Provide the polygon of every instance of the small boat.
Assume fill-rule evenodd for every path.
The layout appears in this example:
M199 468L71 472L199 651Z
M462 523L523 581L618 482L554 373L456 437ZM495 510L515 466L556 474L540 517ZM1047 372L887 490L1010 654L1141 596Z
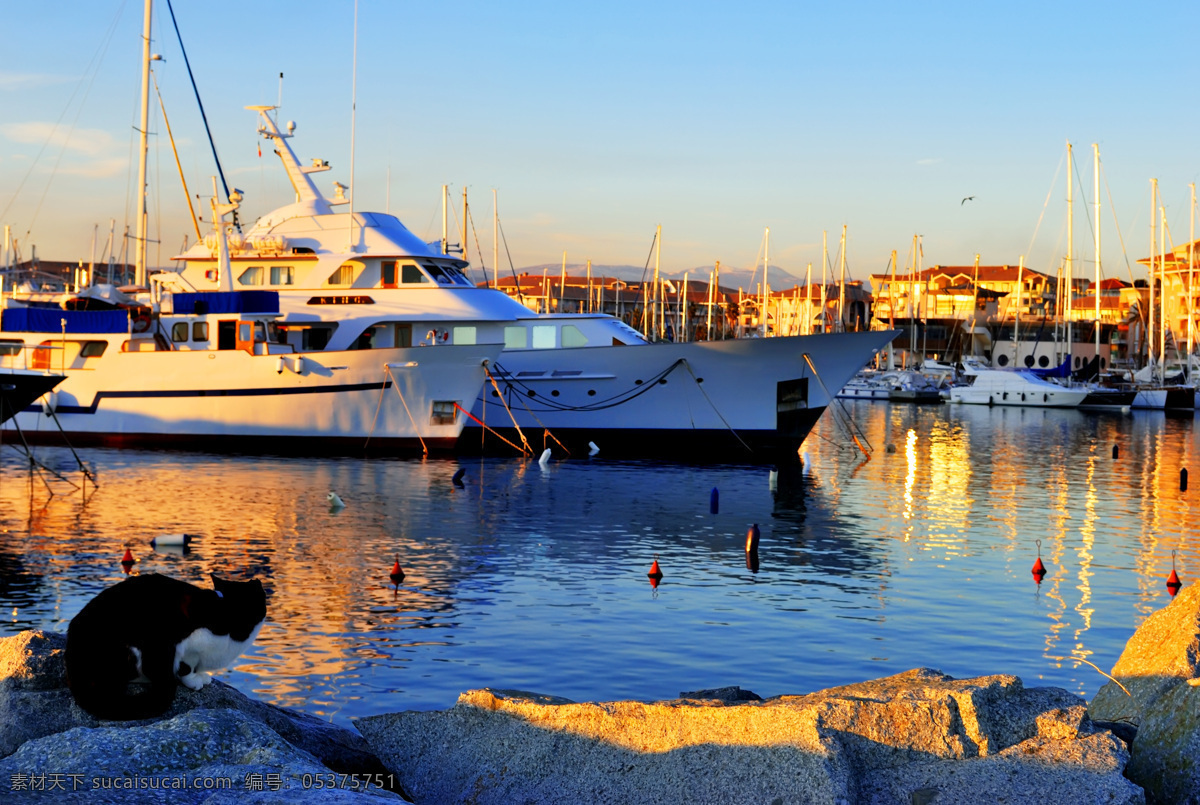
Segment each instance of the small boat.
M1026 370L1003 370L987 369L968 376L971 384L952 387L950 401L954 403L1038 407L1077 408L1089 394L1088 390L1067 388L1043 379Z

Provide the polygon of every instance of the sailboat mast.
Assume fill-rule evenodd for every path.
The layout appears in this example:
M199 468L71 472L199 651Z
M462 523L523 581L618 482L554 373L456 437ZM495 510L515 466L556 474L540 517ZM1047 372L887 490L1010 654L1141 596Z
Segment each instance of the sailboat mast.
M1159 353L1162 364L1162 377L1165 382L1166 358L1166 334L1168 329L1166 317L1166 283L1165 240L1166 227L1165 206L1160 203L1159 212L1161 217L1159 231L1159 270L1162 281L1159 297L1162 308L1160 312Z
M826 270L828 264L827 243L827 231L823 230L822 235L822 252L823 250L822 265L821 296L821 332L824 333L828 332L827 325L827 309Z
M469 211L468 206L467 188L464 186L462 192L462 213L460 246L461 250L460 255L463 261L468 261L468 242L467 219Z
M1022 254L1019 259L1017 287L1017 303L1014 315L1014 329L1013 334L1014 352L1013 359L1014 367L1021 368L1018 361L1019 355L1019 326L1022 309L1023 269L1024 256Z
M1067 142L1067 159L1068 177L1067 200L1068 209L1065 278L1065 292L1064 315L1066 322L1067 356L1069 362L1073 363L1072 355L1073 351L1073 157L1072 144Z
M1189 226L1188 267L1188 317L1187 352L1188 356L1186 364L1188 372L1187 379L1191 381L1191 358L1194 348L1194 301L1195 295L1193 285L1194 267L1195 223L1196 197L1195 183L1189 184L1191 199Z
M846 281L846 241L847 225L843 224L840 245L841 256L840 261L839 297L838 310L838 331L845 332L844 308Z
M1154 376L1155 354L1155 284L1156 280L1155 261L1156 226L1157 206L1157 179L1151 179L1151 202L1152 206L1150 218L1150 248L1149 273L1150 277L1149 288L1148 321L1147 346L1148 356L1148 362L1152 368L1152 377Z
M892 274L890 291L889 296L889 330L895 330L895 304L897 288L896 279L896 271L897 251L892 249L891 256L891 264ZM889 340L888 347L888 362L887 366L888 370L894 370L894 355L893 342Z
M146 0L144 6L144 19L143 34L140 119L139 132L139 152L138 189L135 256L135 284L144 288L147 282L146 259L147 215L147 167L150 77L152 0Z
M764 270L762 300L762 334L765 338L768 334L768 326L769 312L768 308L770 295L768 279L769 255L769 227L766 227L764 235Z
M498 212L497 191L493 188L493 285L498 288L498 253L499 247L498 224Z
M448 255L448 185L444 184L442 188L442 226L441 249L441 255Z
M1094 198L1095 220L1095 286L1094 290L1095 300L1095 352L1098 368L1099 364L1101 338L1101 312L1100 295L1102 276L1100 201L1100 185L1099 172L1100 164L1098 144L1093 144L1094 154Z

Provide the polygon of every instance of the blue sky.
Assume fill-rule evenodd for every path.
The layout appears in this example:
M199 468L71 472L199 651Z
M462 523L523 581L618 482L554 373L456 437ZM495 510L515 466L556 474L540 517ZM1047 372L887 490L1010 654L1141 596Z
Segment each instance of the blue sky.
M643 265L661 223L663 270L751 267L771 227L771 264L802 278L809 261L819 272L822 230L828 231L832 261L845 223L852 277L883 271L893 248L904 266L914 233L923 235L925 264L1017 263L1053 272L1065 247L1065 143L1076 145L1075 242L1083 271L1092 272L1092 146L1101 149L1105 276L1129 277L1127 265L1148 252L1151 177L1158 177L1174 243L1188 240L1189 183L1198 181L1200 116L1193 101L1200 70L1190 39L1200 20L1196 2L1166 2L1149 14L1115 3L843 3L418 3L359 0L355 209L389 209L426 240L440 237L440 187L449 183L457 204L466 185L485 264L492 264L492 189L498 190L501 220L516 267L559 262ZM6 9L6 45L0 55L0 222L45 259L87 259L94 225L129 221L142 2L97 0ZM284 72L282 119L297 121L295 147L302 160L323 157L334 166L320 181L349 183L354 2L175 2L175 9L227 174L246 195L242 211L250 220L290 200L286 180L272 154L257 158L254 115L244 105L276 102ZM156 71L191 190L207 199L214 170L164 1L155 5ZM150 164L152 233L163 242L150 261L163 265L190 229L170 147L156 110Z

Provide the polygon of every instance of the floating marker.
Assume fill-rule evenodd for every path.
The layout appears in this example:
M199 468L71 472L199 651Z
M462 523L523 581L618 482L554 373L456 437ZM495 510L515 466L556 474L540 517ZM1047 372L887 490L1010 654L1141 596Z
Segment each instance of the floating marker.
M593 441L589 441L588 446L589 450L588 455L593 456L599 452L599 448Z
M1182 468L1180 471L1180 491L1187 491L1188 477L1188 472L1186 468Z
M1119 446L1114 444L1112 448L1112 457L1115 461L1119 456Z
M768 482L769 489L773 491L777 490L778 486L778 468L772 467L769 473Z
M1047 572L1040 556L1040 540L1036 540L1038 551L1038 555L1031 571L1033 577L1036 583L1040 586L1040 584Z
M541 467L545 468L548 464L552 454L550 448L546 448L541 455L538 462Z
M760 530L757 524L753 524L747 532L746 543L745 547L747 552L752 551L757 551L760 538Z
M757 573L759 569L759 563L758 548L760 536L760 531L757 524L753 524L748 531L745 545L746 559L746 567L753 573Z
M136 562L129 548L127 548L122 558L120 563L125 573L128 574L133 566Z
M460 468L455 473L452 478L452 482L455 486L462 487L464 486L463 481L465 474L465 468Z
M184 534L168 534L157 536L150 541L151 546L155 548L162 547L180 547L187 546L193 539L192 535Z
M653 588L656 588L663 577L663 574L661 570L656 555L655 557L650 570L647 575Z
M344 502L336 492L330 491L327 496L327 500L330 503L331 511L339 510L346 507L345 506Z
M891 454L896 452L896 447L894 443L888 443L886 446L886 452Z
M1172 598L1176 595L1183 585L1178 576L1175 567L1175 551L1172 551L1172 570L1166 583L1169 592Z
M405 576L404 572L398 560L398 554L395 559L395 562L389 576L393 584L398 585L402 582Z
M719 494L718 490L715 486L711 491L710 496L710 514L716 514L719 512Z
M811 462L809 453L806 450L801 456L802 469L804 474L807 475L809 473L811 466Z

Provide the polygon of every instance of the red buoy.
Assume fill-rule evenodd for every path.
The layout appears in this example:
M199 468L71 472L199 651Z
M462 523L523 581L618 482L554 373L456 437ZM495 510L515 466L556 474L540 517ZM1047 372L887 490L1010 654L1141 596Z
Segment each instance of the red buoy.
M404 572L398 560L398 555L389 576L393 584L398 585L402 582L405 576Z
M1040 540L1036 541L1038 549L1038 556L1031 570L1032 576L1039 586L1047 572L1040 556Z
M125 573L128 574L136 562L129 548L127 548L122 558L120 563Z
M1172 570L1166 583L1169 592L1172 597L1176 595L1183 585L1177 574L1175 567L1175 551L1172 551Z
M656 588L663 577L657 558L656 556L647 575L653 588Z

